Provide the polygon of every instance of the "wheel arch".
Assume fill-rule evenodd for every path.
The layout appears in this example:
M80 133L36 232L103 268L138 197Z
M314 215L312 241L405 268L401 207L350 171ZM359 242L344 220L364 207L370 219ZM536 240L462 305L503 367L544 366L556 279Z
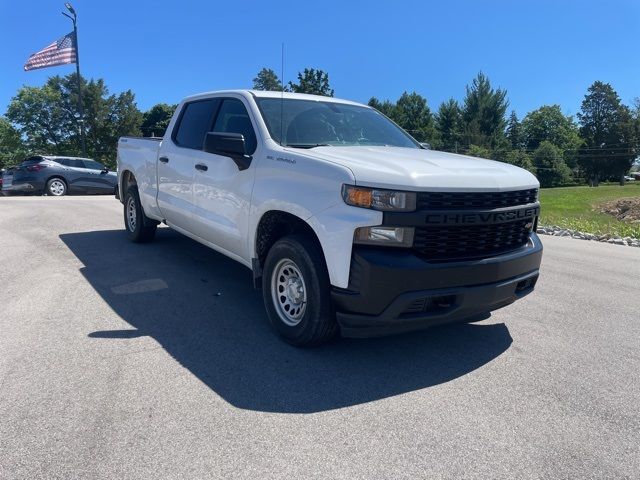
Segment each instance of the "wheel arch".
M270 249L277 241L285 236L293 234L302 234L308 236L319 248L326 266L326 259L321 241L312 226L300 217L288 212L280 210L268 210L262 214L256 229L254 249L255 256L252 260L252 266L254 278L254 287L259 285L265 260Z
M137 181L135 175L130 170L126 169L121 173L118 188L120 193L121 201L124 204L124 197L126 193L130 186L135 185L137 186Z

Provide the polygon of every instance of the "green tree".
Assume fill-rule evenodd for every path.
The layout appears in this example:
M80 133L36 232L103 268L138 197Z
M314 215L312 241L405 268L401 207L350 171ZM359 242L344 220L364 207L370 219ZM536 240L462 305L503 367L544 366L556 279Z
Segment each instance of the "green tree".
M20 133L7 119L0 117L0 168L2 168L16 164L26 156L26 152L23 145Z
M527 170L534 174L538 173L537 172L531 156L523 150L510 150L501 161L514 165Z
M548 141L559 148L562 152L563 158L570 168L575 168L576 164L576 155L578 150L582 143L579 133L578 127L571 116L566 116L562 113L559 105L552 105L550 106L543 106L527 114L522 122L522 132L524 145L530 151L534 151L544 141Z
M143 113L143 120L140 128L144 136L164 136L166 129L169 124L177 105L171 105L164 103L155 104L151 109Z
M395 104L394 121L407 131L420 142L432 142L435 138L435 128L432 114L424 97L415 92L410 93L404 92Z
M515 111L512 111L508 120L506 130L506 137L510 144L512 149L517 150L523 148L523 136L522 127L520 122Z
M11 102L7 111L7 118L18 127L25 140L25 146L29 153L68 155L81 155L80 120L77 111L78 100L76 74L71 74L64 77L56 76L50 77L42 87L22 87ZM87 155L113 168L115 164L117 138L124 135L139 135L142 116L135 103L134 94L129 90L116 95L110 95L103 79L87 81L82 77L83 91L84 118L87 143Z
M549 141L543 141L533 153L533 160L537 177L542 187L555 187L565 185L571 183L571 171L564 161L561 150Z
M435 118L435 124L439 139L439 146L442 150L450 152L457 152L462 133L462 113L459 105L457 101L452 98L447 101L442 103L439 108Z
M624 184L623 177L629 170L637 155L637 140L633 117L629 108L621 103L619 96L610 84L597 81L590 86L581 106L581 110L578 116L580 124L580 133L584 141L584 147L579 153L578 159L581 167L590 180L591 185L597 185L600 179L609 178L617 178Z
M482 146L475 145L471 144L466 153L470 156L482 158L487 159L491 159L491 152L489 149Z
M491 151L503 142L505 135L505 114L508 107L507 94L506 90L494 89L486 76L481 71L466 88L466 95L463 103L462 114L464 125L464 139L467 146L473 145L485 147Z
M272 91L283 91L283 86L280 80L275 72L271 69L263 68L257 75L253 80L253 87L255 90Z
M25 147L33 153L63 154L68 144L69 131L69 119L70 115L68 110L71 106L63 104L62 95L59 86L60 77L54 77L41 87L22 87L13 98L7 110L6 117L17 126L20 132L25 138Z
M377 110L386 116L392 119L396 116L395 109L396 105L388 100L381 102L375 97L371 97L369 101L368 100L368 105Z
M296 93L303 93L310 94L333 97L334 93L334 90L330 88L328 73L324 72L323 70L310 68L305 68L303 72L298 72L298 83L289 82L289 90Z

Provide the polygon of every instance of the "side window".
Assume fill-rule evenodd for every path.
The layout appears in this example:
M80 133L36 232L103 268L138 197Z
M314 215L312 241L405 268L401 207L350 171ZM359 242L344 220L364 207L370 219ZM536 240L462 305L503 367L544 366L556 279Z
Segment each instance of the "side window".
M84 163L82 160L69 158L64 158L66 159L58 159L57 162L69 167L78 168L85 168Z
M97 170L103 170L104 166L101 164L95 161L91 160L84 160L85 167L90 169Z
M229 133L238 133L244 136L246 148L248 154L253 154L257 146L257 141L255 132L253 128L247 111L243 103L238 99L227 98L229 99L224 99L219 111L213 130L214 132Z
M205 135L210 129L219 100L215 99L207 99L186 104L183 109L179 123L176 128L172 137L174 142L181 147L202 150Z

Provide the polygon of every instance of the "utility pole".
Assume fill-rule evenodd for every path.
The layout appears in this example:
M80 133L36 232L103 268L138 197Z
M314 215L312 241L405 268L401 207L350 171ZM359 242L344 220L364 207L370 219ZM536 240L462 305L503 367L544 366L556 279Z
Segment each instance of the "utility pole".
M78 88L78 93L79 103L78 107L80 116L79 123L80 121L81 140L82 156L86 158L86 144L84 122L84 112L82 94L82 84L80 72L80 68L79 51L77 29L77 16L74 9L70 3L65 3L65 6L71 15L64 12L61 13L73 21L74 33L74 43L76 58L76 69Z

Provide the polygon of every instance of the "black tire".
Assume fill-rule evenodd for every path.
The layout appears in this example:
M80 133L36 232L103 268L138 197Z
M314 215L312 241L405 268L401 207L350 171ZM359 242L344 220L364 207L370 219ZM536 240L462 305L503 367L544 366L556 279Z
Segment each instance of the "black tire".
M154 239L157 227L157 222L147 217L144 213L139 197L137 187L131 186L127 191L124 200L124 223L128 238L135 243L144 243L152 241Z
M338 329L333 305L331 300L329 279L325 261L320 248L314 240L304 235L291 235L278 240L270 250L265 261L262 280L263 299L270 322L276 330L288 343L298 346L311 346L323 343L334 337ZM290 315L294 312L301 316L296 319L289 318L284 311L286 307L281 299L285 297L284 303L289 294L281 296L283 287L281 280L296 282L300 280L302 284L304 299L299 299L300 303L288 302L291 309L287 309ZM284 272L289 267L292 274L286 273L276 278L277 271ZM295 287L300 284L294 284L295 295L300 293Z
M63 196L67 194L68 190L67 183L61 178L55 177L48 180L45 187L45 194L49 196Z

